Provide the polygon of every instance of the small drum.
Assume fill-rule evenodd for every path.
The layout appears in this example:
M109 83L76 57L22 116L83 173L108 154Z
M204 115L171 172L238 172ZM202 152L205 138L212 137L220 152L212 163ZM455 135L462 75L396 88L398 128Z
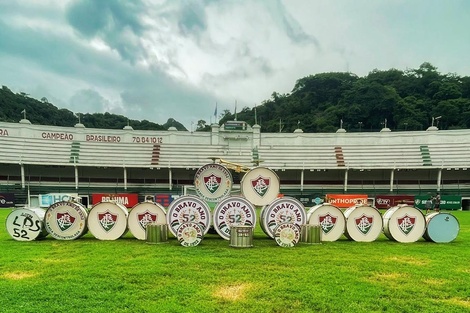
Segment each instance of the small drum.
M213 224L216 231L221 237L227 240L231 239L231 228L235 226L248 226L254 228L256 224L256 212L254 206L246 198L238 196L233 196L224 199L218 203L213 213Z
M435 212L426 215L425 217L427 226L423 238L428 241L439 243L448 243L456 239L460 229L459 222L454 215L447 213L443 213Z
M145 239L147 243L151 244L155 244L168 243L168 224L148 223L145 228Z
M278 197L280 189L280 183L279 178L275 172L267 168L261 167L257 167L247 172L243 177L240 183L241 192L243 196L256 206L261 206L266 205L270 203Z
M321 244L321 227L318 225L305 224L301 226L301 230L300 241L301 243L310 244Z
M88 213L84 206L81 203L69 201L59 201L49 206L46 212L45 221L45 227L48 233L54 238L60 240L73 240L81 237L88 231L87 224Z
M346 219L346 226L345 235L348 239L360 242L370 242L376 240L381 233L382 233L383 223L382 217L379 211L374 207L367 205L356 205L345 210L344 215Z
M199 245L202 240L204 236L204 227L197 223L189 222L187 223L182 223L177 230L176 237L182 246L191 247Z
M230 245L231 247L242 248L253 247L253 242L252 244L253 236L253 228L252 226L242 225L235 225L237 226L232 226L230 230Z
M345 230L346 220L342 211L336 206L329 203L324 203L311 207L307 212L307 223L311 225L316 225L321 227L321 241L335 241L339 239L343 234Z
M282 247L293 247L299 242L300 238L300 228L297 224L287 223L283 223L278 225L274 231L274 238L277 244Z
M88 215L88 227L91 234L96 238L100 240L115 240L123 236L127 231L128 210L125 206L119 203L111 202L100 202L93 206Z
M166 224L166 214L165 210L163 206L157 203L151 202L143 202L136 205L130 210L128 218L128 226L130 231L134 237L140 240L146 239L146 225L153 223L162 224Z
M41 208L22 208L13 210L7 217L6 222L6 227L7 231L12 238L18 241L32 241L37 239L41 239L47 236L48 232L44 227L45 210Z
M187 196L183 196L176 199L171 203L168 209L166 217L170 232L176 237L179 227L184 223L199 224L205 236L209 230L211 221L211 213L210 208L205 201L195 196Z
M426 227L425 217L421 211L415 207L404 204L389 208L383 215L384 233L387 238L399 242L406 243L415 242L422 237L425 231Z
M296 224L300 228L301 225L306 223L306 214L305 209L302 203L296 199L291 197L285 197L281 198L278 198L265 207L262 211L260 222L263 226L262 225L262 230L270 237L274 239L275 237L275 229L281 224L285 223L292 224Z
M203 199L210 202L217 202L222 199L230 195L233 180L230 171L226 167L219 164L211 163L213 164L207 164L198 169L195 175L194 179L194 183L196 191L198 196Z

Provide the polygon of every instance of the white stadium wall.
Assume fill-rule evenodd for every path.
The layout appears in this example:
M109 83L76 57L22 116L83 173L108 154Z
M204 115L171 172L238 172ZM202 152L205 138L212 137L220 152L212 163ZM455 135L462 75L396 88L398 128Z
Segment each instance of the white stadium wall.
M129 129L115 130L78 127L60 127L28 124L23 121L19 123L0 122L0 192L13 192L18 194L72 191L88 195L94 192L137 192L141 195L163 192L181 194L185 186L192 185L196 170L216 158L247 167L254 167L253 159L260 161L259 166L273 169L280 178L281 192L301 194L312 191L317 194L331 192L404 193L408 192L425 193L440 191L470 197L470 130L457 130L441 131L434 127L427 131L399 132L390 131L370 132L304 133L297 129L294 133L261 133L258 125L241 130L225 130L224 126L212 125L212 132L162 131L140 131ZM233 173L234 185L239 184L244 173Z

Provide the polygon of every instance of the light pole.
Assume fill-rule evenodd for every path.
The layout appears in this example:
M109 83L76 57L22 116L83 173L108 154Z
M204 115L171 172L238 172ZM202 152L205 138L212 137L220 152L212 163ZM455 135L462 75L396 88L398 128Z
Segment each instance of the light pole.
M360 133L362 129L363 122L358 122L359 128Z
M434 121L436 121L436 128L437 126L439 121L442 117L443 116L440 116L436 117L432 117L432 122L431 126L434 126Z
M406 122L404 123L403 123L405 127L405 131L407 131L407 129L408 123Z

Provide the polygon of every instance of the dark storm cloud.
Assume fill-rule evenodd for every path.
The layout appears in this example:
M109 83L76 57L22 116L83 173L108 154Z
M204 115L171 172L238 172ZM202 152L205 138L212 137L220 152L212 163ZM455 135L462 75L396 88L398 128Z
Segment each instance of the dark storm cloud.
M111 48L116 49L123 58L133 62L139 58L142 52L138 43L138 39L142 34L144 27L141 23L140 14L145 11L145 7L141 1L137 0L129 1L126 0L112 1L77 0L73 2L68 8L66 14L66 18L70 25L83 36L90 39L95 37L103 39Z

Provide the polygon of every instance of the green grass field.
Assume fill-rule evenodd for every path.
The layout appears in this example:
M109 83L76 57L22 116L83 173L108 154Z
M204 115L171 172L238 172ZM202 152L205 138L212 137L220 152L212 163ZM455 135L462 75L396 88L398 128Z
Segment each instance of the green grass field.
M391 241L382 234L377 241L366 243L351 242L343 236L339 241L312 245L300 244L292 248L281 248L257 227L253 239L254 248L234 248L217 235L207 235L198 247L182 247L172 236L167 244L153 245L134 239L130 233L116 241L99 241L90 234L73 241L58 241L49 236L43 240L23 242L13 240L6 231L5 220L10 211L0 209L0 312L241 312L470 312L470 211L452 212L460 222L460 234L453 243L439 244L423 241L408 244Z

